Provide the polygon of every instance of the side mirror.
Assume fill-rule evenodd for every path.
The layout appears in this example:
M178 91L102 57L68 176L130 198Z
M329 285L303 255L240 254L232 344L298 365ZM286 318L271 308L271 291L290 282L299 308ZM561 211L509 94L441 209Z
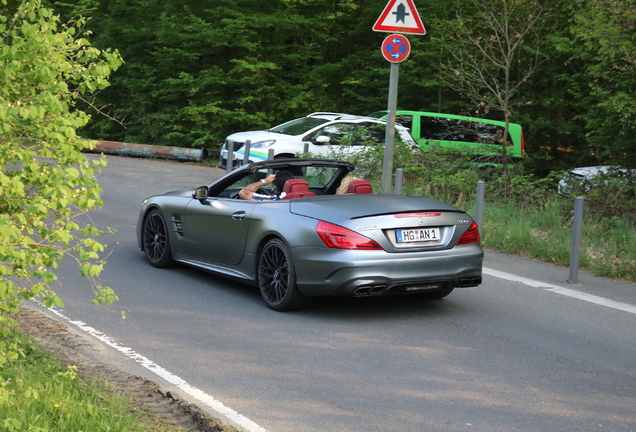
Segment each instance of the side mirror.
M202 186L198 188L192 193L192 198L195 199L199 200L201 202L205 202L203 201L207 200L208 194L208 187L206 186Z
M328 144L330 141L330 137L322 135L319 135L314 141L315 144L317 145L321 145Z

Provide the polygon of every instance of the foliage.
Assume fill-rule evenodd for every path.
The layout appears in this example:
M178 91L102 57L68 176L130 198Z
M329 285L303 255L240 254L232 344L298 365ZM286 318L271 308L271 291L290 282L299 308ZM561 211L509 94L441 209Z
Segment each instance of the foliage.
M547 200L553 198L557 189L556 185L563 173L555 171L544 177L538 177L533 174L529 174L525 172L522 166L517 166L506 176L495 176L488 185L489 193L493 196L499 199L513 200L519 208L523 209L543 204Z
M587 124L589 148L602 161L612 160L616 163L631 167L636 167L636 157L633 138L636 131L636 36L634 30L636 23L636 1L632 0L619 1L611 0L579 0L574 2L573 24L570 29L572 37L561 44L559 48L570 51L573 57L581 61L582 65L580 76L585 78L584 85L572 90L590 108L581 116Z
M593 178L580 181L569 179L568 184L570 199L580 196L585 198L586 213L600 220L611 220L615 218L619 218L636 223L636 172L610 170L606 172L602 172Z
M100 285L95 279L103 267L98 255L105 249L95 238L103 233L81 218L84 213L101 206L100 188L93 175L106 163L104 159L89 160L79 151L93 144L77 138L76 131L88 123L89 115L75 108L75 103L106 87L110 73L119 66L121 60L116 52L98 50L79 34L85 22L81 19L62 26L50 9L40 7L40 1L22 2L13 16L3 12L0 18L0 163L0 324L11 323L10 315L23 299L40 298L46 306L63 304L50 287L56 279L55 271L66 256L76 260L83 275L90 279L96 295L95 302L112 302L116 297L111 289ZM0 351L4 352L7 347L0 344Z
M450 39L445 49L449 56L449 60L440 64L441 76L450 87L467 97L475 105L477 114L486 114L493 109L500 112L505 123L504 132L501 138L502 159L506 161L502 165L504 173L508 166L507 149L511 144L507 141L509 124L513 109L513 99L519 89L537 70L542 58L539 48L540 39L536 37L537 27L544 25L544 6L537 1L527 0L493 0L479 1L475 0L468 5L472 10L465 14L458 2L457 32Z
M474 198L474 186L482 174L483 168L470 162L474 155L471 151L446 149L436 145L429 146L425 152L418 146L401 141L396 133L394 145L393 160L394 169L401 169L403 173L403 192L407 194L425 195L446 201L464 203L467 199ZM381 190L382 164L385 148L383 144L371 141L362 141L361 145L365 145L364 150L360 151L360 147L353 151L346 145L331 153L328 157L348 161L356 166L356 174L371 182L376 190Z
M356 7L353 1L330 2L322 0L308 2L286 1L263 2L249 1L209 0L190 5L179 2L161 2L142 0L132 8L129 1L117 0L108 3L96 2L93 8L74 7L68 14L89 10L99 18L91 23L96 35L95 44L109 46L115 41L128 62L113 83L113 87L100 98L124 124L125 128L113 122L100 122L86 130L88 134L126 141L189 147L212 146L222 142L228 130L269 127L274 123L289 119L295 113L322 109L311 96L324 93L323 85L315 84L309 78L316 75L316 68L329 46L337 42L339 17Z
M108 88L96 95L93 105L103 107L122 123L100 116L81 131L89 138L189 147L216 147L232 132L262 129L317 110L364 114L386 108L390 67L379 52L384 33L370 31L387 2L383 0L296 1L292 0L253 1L203 0L193 4L176 0L110 0L80 0L73 2L47 0L67 18L82 13L94 17L86 24L94 33L91 40L95 47L118 47L127 60ZM400 66L398 109L468 114L494 119L504 118L523 125L526 138L526 170L545 176L550 170L609 161L633 165L636 152L631 152L634 108L634 0L569 0L558 2L539 0L489 0L485 2L419 0L416 5L427 30L426 36L409 36L412 54ZM498 48L497 61L482 69L493 85L481 101L453 89L452 80L439 80L438 66L449 63L453 53L477 54L480 47L485 51ZM516 33L498 31L496 26L507 21ZM499 112L496 108L509 95L511 106ZM503 15L487 15L506 6ZM508 41L497 46L492 41Z

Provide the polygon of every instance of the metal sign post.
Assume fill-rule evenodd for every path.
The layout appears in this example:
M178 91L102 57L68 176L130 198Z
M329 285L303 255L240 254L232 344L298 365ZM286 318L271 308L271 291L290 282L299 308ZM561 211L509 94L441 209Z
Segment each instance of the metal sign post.
M387 112L387 118L383 164L382 173L382 192L386 194L392 193L393 151L394 153L394 147L397 101L399 70L399 63L405 60L410 53L410 43L405 36L398 34L394 34L385 38L382 47L382 53L386 60L391 62L388 103Z
M389 195L392 191L393 156L395 132L397 96L399 69L399 63L391 63L389 89L388 105L387 110L387 118L384 155L382 169L382 192Z
M393 158L394 146L399 66L399 62L404 61L410 53L410 43L406 37L400 34L393 34L384 39L381 50L384 57L387 61L391 62L387 116L384 157L382 168L382 192L389 195L392 191ZM390 0L373 27L373 31L385 32L406 33L424 35L426 31L412 0Z
M574 218L573 222L572 239L570 259L570 264L569 277L567 281L570 284L578 284L578 274L579 264L583 222L584 202L584 197L576 197L575 201Z

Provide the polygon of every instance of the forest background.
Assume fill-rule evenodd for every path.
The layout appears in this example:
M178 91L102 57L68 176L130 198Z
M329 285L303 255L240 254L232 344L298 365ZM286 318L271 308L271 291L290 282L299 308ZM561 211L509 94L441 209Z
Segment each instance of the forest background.
M125 63L111 78L111 85L90 101L109 115L94 114L91 123L81 132L85 138L198 148L217 148L231 132L266 128L319 110L363 115L386 108L390 67L379 49L387 33L373 32L372 27L386 5L386 0L92 0L65 1L46 0L43 5L51 7L66 21L80 13L89 17L90 42L99 49L114 48L120 51ZM524 83L512 93L509 121L523 124L526 141L525 170L541 175L575 166L613 163L636 168L635 136L636 120L636 0L507 0L507 5L516 7L521 20L537 18L532 11L543 11L533 31L524 35L510 75ZM409 58L400 65L398 109L449 113L504 120L504 112L486 109L456 90L442 76L442 67L461 47L460 28L488 35L487 24L479 17L479 3L504 4L504 0L458 1L416 0L416 6L428 33L423 36L408 35L412 48ZM535 72L526 78L522 66L533 58L539 61Z

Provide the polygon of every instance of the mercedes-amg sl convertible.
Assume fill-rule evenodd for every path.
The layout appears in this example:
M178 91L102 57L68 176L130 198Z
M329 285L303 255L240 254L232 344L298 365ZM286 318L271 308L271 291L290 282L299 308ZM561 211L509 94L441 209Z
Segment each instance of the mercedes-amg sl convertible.
M236 169L210 185L183 192L171 192L147 198L142 204L137 226L138 244L152 266L167 267L177 262L257 286L266 304L276 311L286 311L304 307L313 296L373 296L408 294L434 298L444 297L458 287L473 287L481 284L483 254L478 226L467 213L442 202L427 197L374 193L371 184L356 178L343 193L337 189L352 176L355 167L347 162L325 159L292 158L251 163ZM253 194L261 197L277 193L276 199L243 200L238 193L248 186L255 190L259 181L263 184ZM275 191L267 180L284 171L288 178L282 191Z

